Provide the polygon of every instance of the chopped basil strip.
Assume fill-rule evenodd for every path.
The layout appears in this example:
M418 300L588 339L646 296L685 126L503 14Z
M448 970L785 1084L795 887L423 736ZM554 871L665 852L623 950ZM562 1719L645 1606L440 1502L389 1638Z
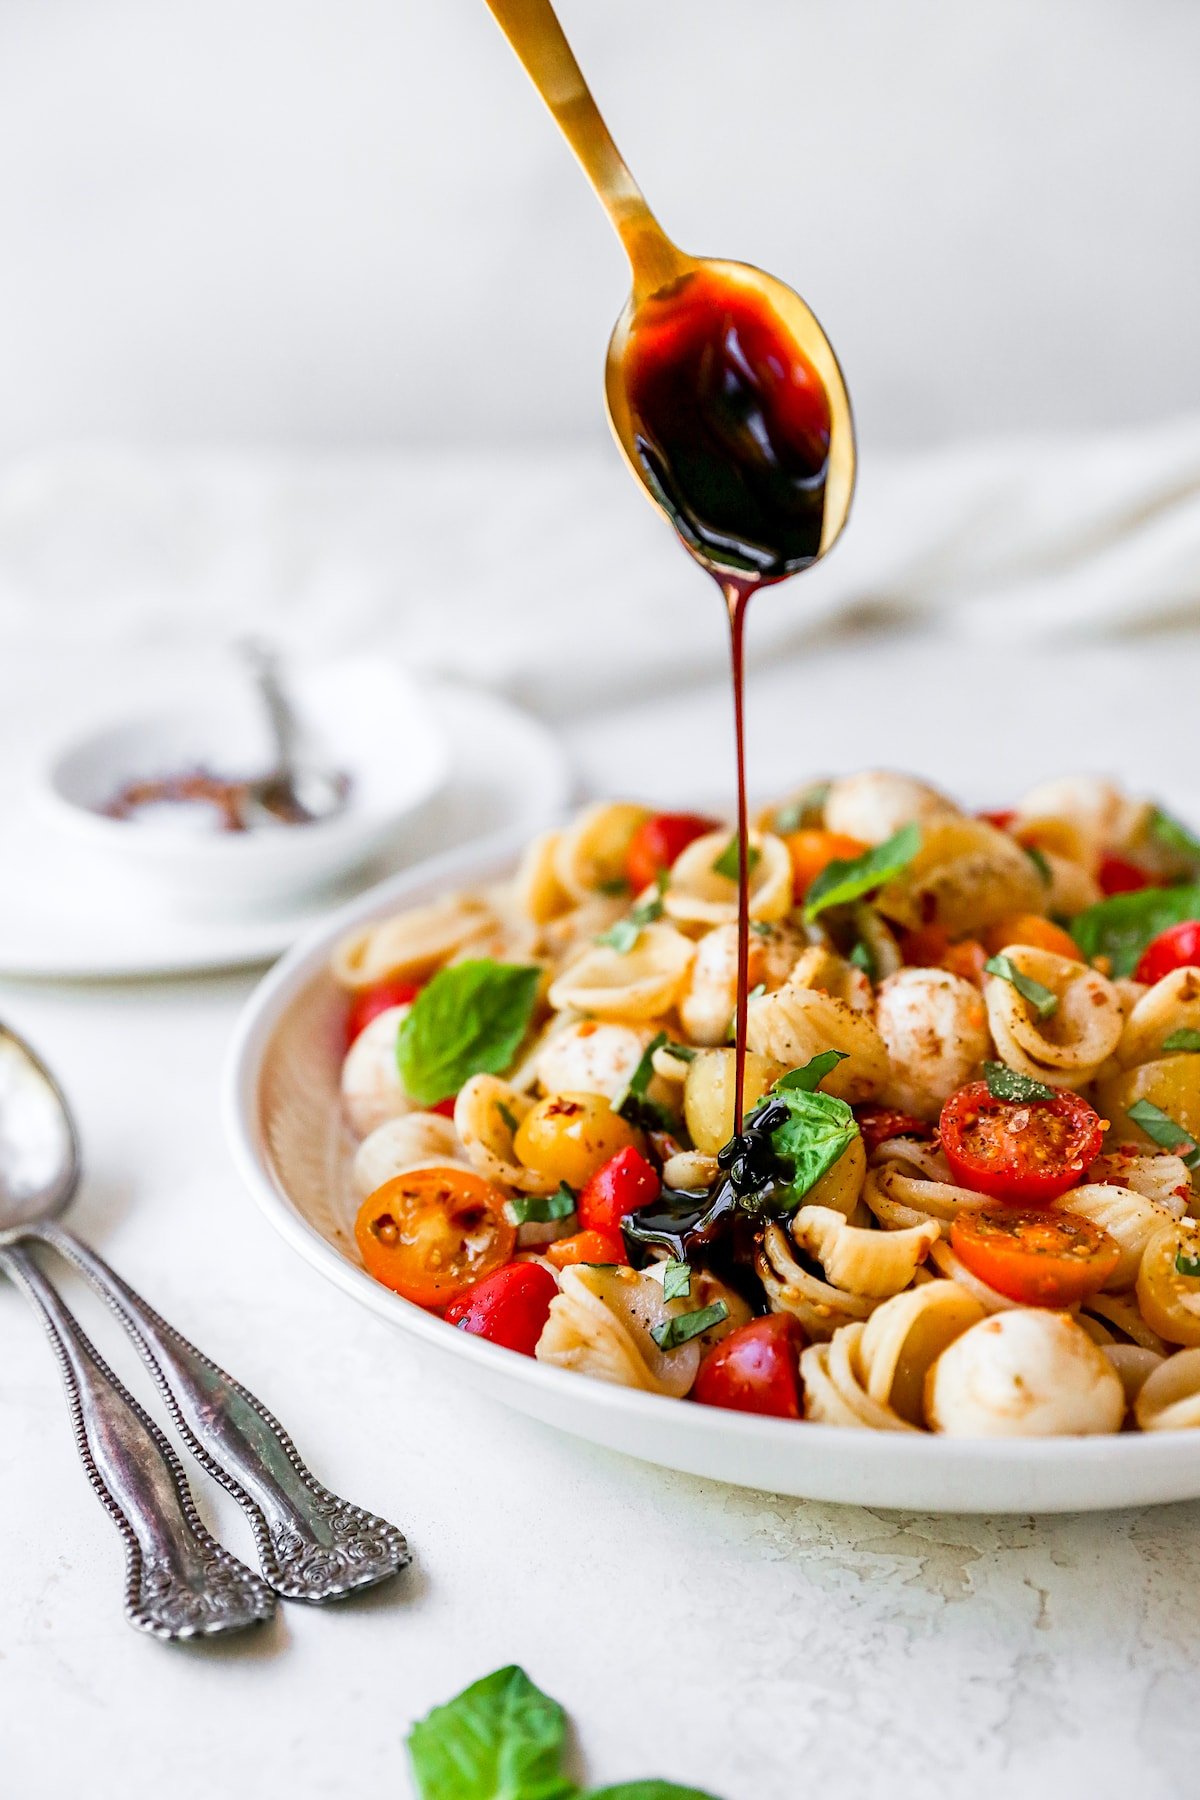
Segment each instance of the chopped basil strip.
M699 1053L697 1049L693 1047L674 1042L669 1042L662 1046L664 1052L675 1060L689 1063L693 1061Z
M1192 1256L1181 1250L1177 1252L1175 1260L1175 1268L1178 1273L1189 1278L1195 1278L1200 1277L1200 1256Z
M1156 808L1151 815L1149 823L1150 832L1159 842L1178 853L1190 862L1200 864L1200 838L1188 827L1160 808Z
M1055 1089L1019 1072L1000 1062L986 1061L983 1066L988 1090L992 1098L1012 1102L1024 1103L1049 1101L1055 1098Z
M598 885L598 892L607 897L624 897L630 892L630 884L625 877L621 876L602 881Z
M519 1120L509 1107L502 1101L496 1101L496 1110L508 1130L515 1135L519 1128Z
M421 991L399 1025L396 1048L397 1068L407 1096L421 1106L429 1106L458 1093L470 1077L478 1073L500 1074L510 1066L529 1024L542 971L537 966L509 964L479 958L442 968Z
M1044 851L1035 846L1026 846L1025 854L1036 869L1043 884L1048 888L1053 885L1053 875L1050 863Z
M810 923L827 907L845 904L861 897L895 878L912 862L920 847L921 833L917 822L909 822L888 839L853 859L832 861L816 878L808 889L804 906L804 919Z
M685 1298L690 1295L691 1283L691 1270L686 1262L673 1259L664 1264L663 1290L665 1299Z
M780 1078L775 1085L777 1090L814 1092L823 1080L842 1060L846 1060L848 1053L833 1049L818 1054L807 1063L797 1067Z
M849 961L864 972L872 982L876 979L878 970L875 956L867 943L860 939L849 953Z
M558 1191L549 1197L518 1195L511 1198L507 1203L515 1223L519 1225L528 1223L545 1224L569 1217L576 1210L577 1202L575 1194L564 1184L560 1184Z
M747 992L747 1006L752 1001L764 995L767 991L765 983L758 983ZM727 1033L727 1038L731 1043L736 1039L737 1021L736 1008L734 1013L731 1017Z
M611 947L620 954L627 954L634 948L644 927L662 918L664 909L662 898L668 883L667 871L661 871L656 879L656 892L652 897L635 905L627 917L617 921L609 930L599 935L595 941L599 944Z
M985 971L1008 982L1034 1009L1039 1018L1048 1018L1058 1009L1059 1001L1053 991L1034 979L1020 972L1007 955L1000 954L989 958L984 965Z
M1154 887L1112 896L1078 914L1068 927L1084 959L1090 961L1100 956L1107 957L1113 978L1130 977L1149 942L1167 928L1187 920L1200 919L1200 884L1169 887Z
M773 820L773 829L777 834L786 835L797 831L807 824L818 823L830 788L830 783L824 782L809 787L793 800L776 811Z
M1163 1041L1161 1048L1166 1051L1200 1051L1200 1031L1190 1028L1181 1028L1168 1035Z
M697 1311L670 1318L651 1330L651 1336L660 1349L668 1351L681 1346L728 1318L730 1309L724 1300L719 1300Z
M1127 1115L1154 1142L1167 1151L1179 1154L1188 1168L1200 1167L1200 1148L1193 1137L1164 1111L1148 1100L1140 1099L1127 1108Z
M655 1052L668 1046L667 1034L660 1031L645 1048L638 1063L625 1084L611 1103L612 1109L629 1123L647 1130L669 1130L672 1122L663 1107L645 1097L654 1072L653 1061Z
M754 935L763 939L769 939L773 933L773 927L770 922L762 920L751 921L749 929Z
M736 833L730 840L725 849L712 864L713 872L737 882L739 875L739 849ZM761 851L753 845L749 845L747 857L747 874L751 875L761 858Z

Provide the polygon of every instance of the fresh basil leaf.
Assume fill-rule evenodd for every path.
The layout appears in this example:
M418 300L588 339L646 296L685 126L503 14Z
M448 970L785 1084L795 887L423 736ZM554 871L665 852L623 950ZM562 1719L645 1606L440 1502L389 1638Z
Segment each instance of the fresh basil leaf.
M1200 838L1188 827L1159 807L1152 812L1149 822L1149 831L1163 845L1173 850L1192 863L1200 864Z
M1200 884L1150 888L1109 897L1077 915L1068 927L1084 959L1090 961L1101 955L1107 957L1113 978L1130 977L1147 945L1164 930L1185 920L1200 919Z
M673 1041L666 1043L663 1047L664 1051L675 1060L689 1063L693 1061L699 1053L695 1047L684 1045Z
M868 944L860 939L850 951L848 960L854 965L862 970L873 983L877 977L877 965L875 957Z
M413 1726L407 1740L419 1800L578 1800L579 1789L561 1772L566 1742L566 1719L562 1707L535 1687L521 1668L512 1665L487 1676Z
M1186 1130L1155 1104L1145 1099L1139 1099L1127 1108L1127 1115L1154 1142L1167 1151L1179 1154L1188 1168L1200 1167L1200 1146Z
M787 835L801 829L807 824L818 824L831 784L825 782L812 785L795 798L776 811L772 823L772 829L776 834Z
M1053 873L1048 859L1044 851L1036 846L1025 846L1025 854L1037 871L1044 886L1051 887L1053 883Z
M1007 955L1000 954L989 958L983 966L986 972L1007 982L1032 1006L1039 1018L1047 1018L1057 1011L1059 1003L1058 997L1049 988L1019 971Z
M737 882L739 875L739 849L736 833L730 840L725 849L712 864L713 872ZM761 858L761 851L753 845L749 845L747 857L747 874L751 875Z
M1175 1268L1178 1273L1189 1278L1195 1278L1200 1277L1200 1256L1191 1256L1182 1250L1177 1252L1175 1259Z
M775 1084L776 1089L813 1092L818 1088L823 1080L849 1054L832 1048L819 1054L804 1065L799 1066L781 1077Z
M920 847L921 833L917 822L909 822L888 839L853 859L832 861L816 878L808 889L804 906L804 919L810 923L827 907L845 904L861 897L896 877L912 862Z
M407 1095L423 1107L457 1094L469 1078L478 1073L500 1074L509 1066L529 1026L541 973L538 967L478 959L452 965L440 970L418 995L399 1027L396 1050L398 1071Z
M697 1311L669 1318L651 1329L651 1336L660 1349L668 1351L681 1346L728 1318L730 1309L724 1300L718 1300L710 1305Z
M988 1090L992 1098L1012 1102L1025 1103L1050 1101L1055 1097L1055 1089L1021 1073L1000 1062L985 1061L983 1068Z
M667 1046L668 1040L666 1031L660 1031L646 1046L637 1065L624 1086L611 1102L612 1109L629 1123L647 1130L667 1130L673 1123L663 1107L645 1097L654 1072L653 1059L656 1052Z
M656 878L656 892L652 897L635 905L626 918L619 920L607 931L597 936L596 942L613 948L621 954L627 954L635 947L643 927L662 918L664 910L663 898L669 879L666 871L661 871Z
M763 939L770 939L773 934L773 926L769 921L761 920L755 920L750 922L749 928L752 934Z
M552 1196L513 1195L506 1203L515 1223L519 1225L529 1223L545 1224L569 1217L576 1210L577 1198L564 1182Z
M1161 1048L1166 1051L1200 1051L1200 1031L1190 1028L1180 1028L1167 1036L1163 1041Z
M515 1136L519 1128L520 1122L511 1109L502 1101L497 1100L496 1105L496 1110L508 1130Z
M629 894L630 890L629 880L622 876L604 880L599 883L597 891L607 897L623 897Z
M621 1784L589 1792L584 1800L715 1800L714 1796L704 1791L658 1780L647 1780Z
M686 1262L673 1259L666 1263L664 1269L663 1290L665 1299L685 1298L690 1295L691 1283L691 1270Z

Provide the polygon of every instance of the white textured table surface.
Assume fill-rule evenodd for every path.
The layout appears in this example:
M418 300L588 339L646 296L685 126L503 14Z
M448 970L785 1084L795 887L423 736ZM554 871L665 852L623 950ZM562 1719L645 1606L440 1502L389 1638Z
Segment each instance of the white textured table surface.
M404 1525L416 1553L414 1571L390 1589L326 1612L290 1608L258 1639L175 1651L139 1638L121 1621L121 1549L76 1465L55 1367L15 1292L0 1287L0 1719L1 1791L23 1800L252 1794L387 1800L409 1791L401 1740L411 1719L497 1665L515 1659L571 1710L588 1777L596 1783L652 1774L699 1783L725 1800L946 1795L1166 1799L1195 1793L1194 1651L1200 1627L1200 1505L1075 1519L968 1519L842 1510L718 1487L625 1461L484 1405L301 1265L242 1194L219 1134L215 1084L247 977L143 985L0 986L0 1014L38 1043L79 1107L88 1171L75 1220L133 1283L276 1408L321 1476ZM755 777L891 757L1000 797L1048 767L1126 764L1141 781L1179 762L1187 711L1149 697L1194 692L1200 654L1192 643L1078 651L1049 669L1012 650L937 652L914 642L868 640L815 651L807 675L780 669L756 678L752 708ZM720 689L697 687L655 709L580 724L570 736L586 780L671 795L723 791L729 732ZM248 1555L241 1519L204 1484L204 1509Z

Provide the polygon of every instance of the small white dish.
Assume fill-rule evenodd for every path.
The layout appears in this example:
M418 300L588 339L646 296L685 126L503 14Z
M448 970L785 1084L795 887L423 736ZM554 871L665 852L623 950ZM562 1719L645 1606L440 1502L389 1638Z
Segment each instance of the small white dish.
M303 731L321 765L348 777L349 793L343 810L313 823L231 833L208 825L208 809L158 805L145 820L108 817L105 810L128 783L200 771L235 780L266 774L273 765L273 750L261 702L243 671L233 669L225 679L159 710L93 728L53 754L37 785L50 817L84 852L126 865L186 905L253 907L293 900L360 866L379 851L444 782L449 763L443 728L410 676L386 662L361 658L288 671L288 689Z
M361 1305L390 1322L410 1343L452 1361L463 1379L492 1398L574 1435L664 1466L738 1485L811 1499L946 1513L1044 1513L1093 1510L1200 1498L1200 1431L1034 1440L978 1440L862 1430L749 1416L644 1394L539 1363L451 1327L372 1280L362 1268L353 1239L354 1199L346 1178L347 1157L339 1105L340 1056L346 1001L329 972L331 948L348 929L456 887L498 879L510 872L518 844L505 852L477 847L387 882L326 920L264 979L244 1013L227 1061L224 1100L226 1129L239 1167L259 1207L302 1257Z
M30 800L30 781L22 765L28 723L16 714L0 718L0 832L8 878L0 883L0 978L86 979L187 973L265 963L286 949L330 911L370 883L461 845L532 835L560 813L568 798L570 779L562 746L543 725L502 699L464 688L430 681L425 688L428 705L442 725L452 758L448 780L435 799L412 817L377 858L334 885L283 905L246 912L220 907L185 909L121 858L98 858L85 877L75 837L48 821L45 807Z

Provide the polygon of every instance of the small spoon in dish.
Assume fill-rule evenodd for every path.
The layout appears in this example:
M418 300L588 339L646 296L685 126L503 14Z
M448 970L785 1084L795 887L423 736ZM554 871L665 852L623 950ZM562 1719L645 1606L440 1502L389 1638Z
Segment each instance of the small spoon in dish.
M85 1278L119 1320L156 1382L178 1431L199 1464L231 1494L250 1520L264 1580L282 1597L321 1603L388 1579L411 1560L404 1537L392 1524L336 1496L313 1477L284 1429L253 1395L171 1327L84 1243L56 1222L78 1186L80 1167L77 1133L64 1097L48 1071L25 1042L0 1023L0 1260L39 1308L60 1355L85 1462L94 1483L119 1525L140 1498L137 1481L111 1465L105 1422L98 1414L94 1383L81 1365L90 1361L110 1375L79 1331L80 1353L64 1355L63 1306L48 1306L49 1284L20 1245L31 1240L51 1247ZM161 1456L183 1477L173 1452L146 1415L130 1401ZM145 1521L128 1519L131 1570ZM119 1491L116 1503L95 1469L98 1462Z
M348 776L302 759L299 748L301 739L299 724L281 678L278 657L269 645L258 639L246 639L238 648L256 684L269 725L274 753L274 767L264 776L245 782L239 789L238 808L243 829L249 830L281 826L301 826L332 819L346 808L350 787Z

